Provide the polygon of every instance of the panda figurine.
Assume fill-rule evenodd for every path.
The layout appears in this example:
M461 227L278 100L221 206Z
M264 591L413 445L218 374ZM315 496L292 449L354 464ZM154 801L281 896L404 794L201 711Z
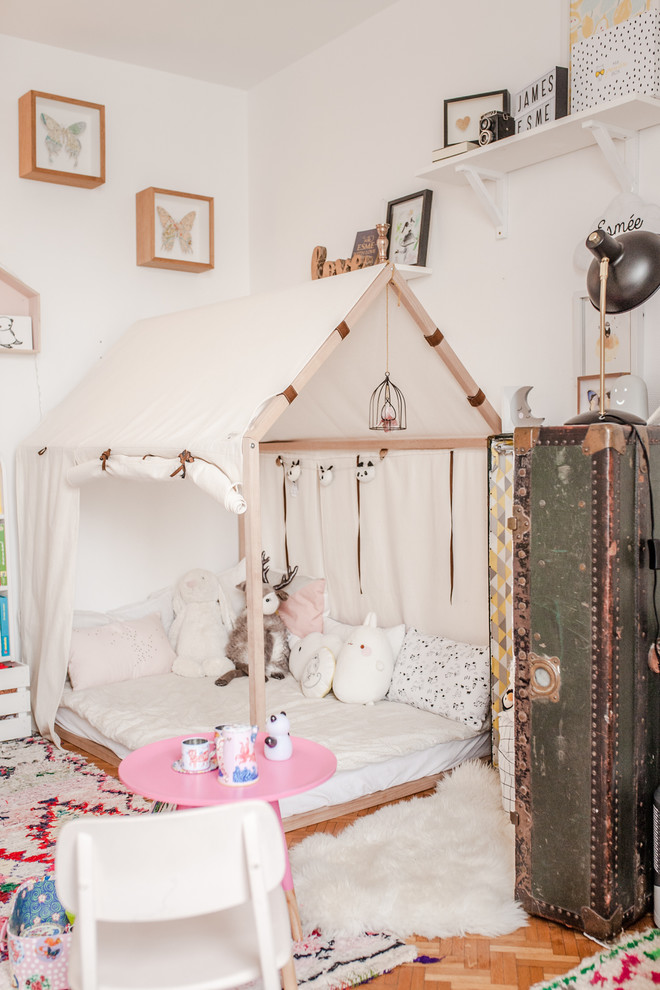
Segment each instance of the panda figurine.
M268 717L268 734L264 741L264 755L268 760L281 761L289 759L292 754L292 742L290 736L290 724L285 712L278 713Z

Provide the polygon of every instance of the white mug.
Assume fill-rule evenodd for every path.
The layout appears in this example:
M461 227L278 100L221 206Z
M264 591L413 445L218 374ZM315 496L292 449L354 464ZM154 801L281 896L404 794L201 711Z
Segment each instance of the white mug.
M181 768L186 772L199 772L208 771L211 767L211 757L212 745L210 741L203 737L191 737L183 740L181 744Z
M241 724L218 726L215 734L219 780L224 784L231 786L243 786L254 782L259 778L255 747L258 729L257 725Z

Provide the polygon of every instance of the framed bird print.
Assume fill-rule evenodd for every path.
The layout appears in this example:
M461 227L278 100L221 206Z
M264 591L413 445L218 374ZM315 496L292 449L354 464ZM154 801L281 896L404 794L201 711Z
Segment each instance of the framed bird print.
M19 98L19 175L23 178L89 188L105 183L105 106L36 91L29 91Z
M202 272L214 268L214 221L213 198L169 190L150 187L136 193L137 251L137 265L193 272Z

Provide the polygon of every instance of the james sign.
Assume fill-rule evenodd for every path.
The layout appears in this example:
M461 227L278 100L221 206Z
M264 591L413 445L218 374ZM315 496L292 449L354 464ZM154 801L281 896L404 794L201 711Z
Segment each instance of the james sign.
M511 111L516 123L516 133L521 133L567 115L568 111L568 70L564 67L553 67L541 77L514 95Z

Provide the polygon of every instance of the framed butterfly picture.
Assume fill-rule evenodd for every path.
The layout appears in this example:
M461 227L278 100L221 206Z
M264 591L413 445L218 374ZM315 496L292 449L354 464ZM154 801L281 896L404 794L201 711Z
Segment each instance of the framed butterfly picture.
M150 187L136 193L137 253L137 265L193 272L202 272L214 268L214 221L213 198L169 190Z
M105 106L37 91L29 91L19 98L19 176L24 178L81 187L92 188L105 183Z

